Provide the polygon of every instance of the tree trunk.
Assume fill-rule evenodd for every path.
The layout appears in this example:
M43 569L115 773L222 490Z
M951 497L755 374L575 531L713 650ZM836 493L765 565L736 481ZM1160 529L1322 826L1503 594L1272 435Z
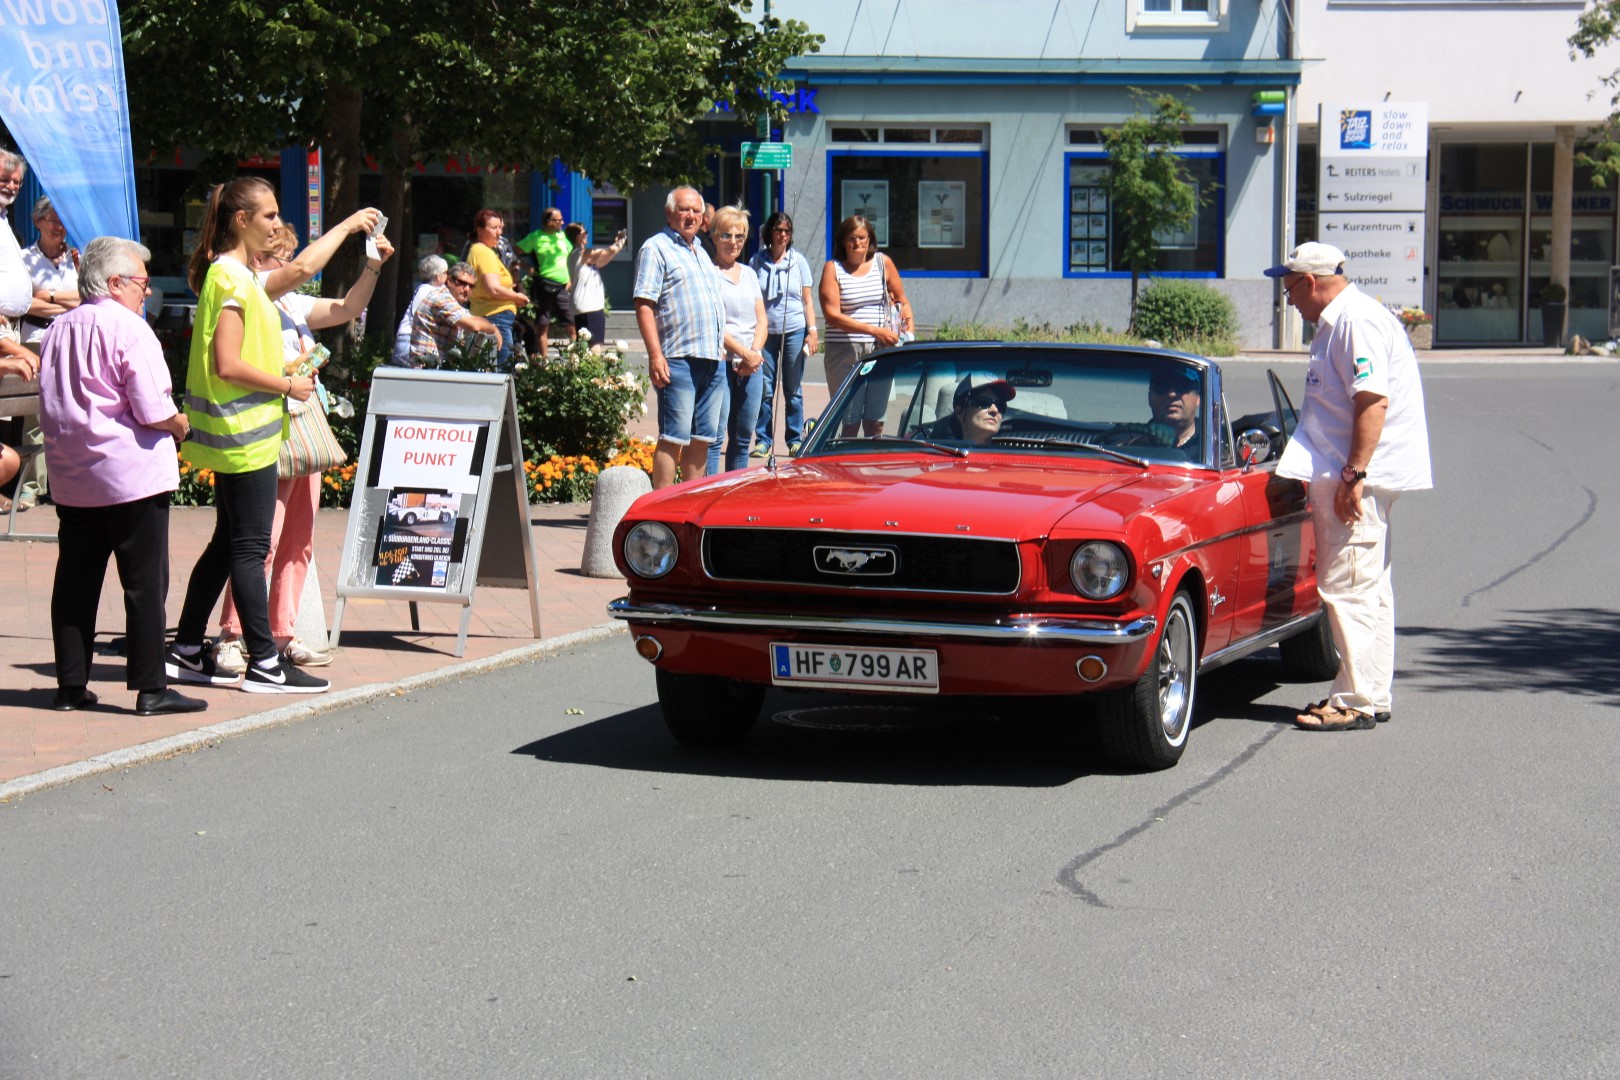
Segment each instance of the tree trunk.
M408 120L397 125L391 133L389 150L382 155L380 208L391 224L387 231L396 251L395 257L384 263L368 316L368 338L377 341L391 342L403 301L403 291L414 278L414 248L412 225L409 216L412 164L412 134Z
M362 157L361 127L362 95L358 87L334 85L328 89L328 114L327 130L322 142L327 190L325 227L329 229L346 219L359 209L359 176ZM332 259L323 275L322 296L341 297L355 281L363 258L363 246L351 241Z

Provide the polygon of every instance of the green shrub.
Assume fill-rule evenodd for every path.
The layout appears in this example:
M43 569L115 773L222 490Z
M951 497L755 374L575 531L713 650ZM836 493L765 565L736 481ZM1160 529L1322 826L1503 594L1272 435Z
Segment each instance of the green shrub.
M1155 279L1138 297L1134 319L1136 332L1146 338L1168 343L1194 340L1217 341L1235 338L1238 325L1235 307L1228 297L1209 286L1193 281L1177 279Z

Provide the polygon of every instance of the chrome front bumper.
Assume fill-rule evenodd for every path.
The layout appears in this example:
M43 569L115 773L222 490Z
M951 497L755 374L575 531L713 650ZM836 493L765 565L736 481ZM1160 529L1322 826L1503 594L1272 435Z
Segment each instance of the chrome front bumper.
M992 623L962 623L923 619L823 616L727 611L716 608L666 604L635 604L625 597L609 603L608 611L614 618L629 621L764 631L808 631L924 637L945 637L995 641L1069 642L1090 647L1129 644L1151 637L1158 624L1154 616L1144 616L1125 622L1102 620L1028 616L1014 616Z

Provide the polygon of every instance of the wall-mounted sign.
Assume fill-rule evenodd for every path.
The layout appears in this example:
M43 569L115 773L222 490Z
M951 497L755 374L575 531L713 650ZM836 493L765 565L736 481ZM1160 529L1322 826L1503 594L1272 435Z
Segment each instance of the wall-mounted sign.
M784 142L745 142L741 143L741 164L744 169L769 170L778 170L791 168L793 144Z
M873 234L873 245L879 248L889 246L889 183L885 180L845 180L841 182L840 203L841 207L840 220L855 215L863 216L870 224Z

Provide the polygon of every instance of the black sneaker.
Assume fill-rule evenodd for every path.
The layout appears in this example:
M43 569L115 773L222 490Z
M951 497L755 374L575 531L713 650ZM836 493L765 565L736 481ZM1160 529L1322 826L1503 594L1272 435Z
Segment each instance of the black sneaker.
M329 681L316 677L289 663L278 663L277 667L267 670L254 663L250 663L240 688L246 692L259 693L313 694L327 691L331 688Z
M216 664L213 650L206 641L200 651L192 656L183 655L172 643L168 648L165 657L165 669L168 680L191 683L221 685L233 685L241 679L241 674L227 672L219 669Z

